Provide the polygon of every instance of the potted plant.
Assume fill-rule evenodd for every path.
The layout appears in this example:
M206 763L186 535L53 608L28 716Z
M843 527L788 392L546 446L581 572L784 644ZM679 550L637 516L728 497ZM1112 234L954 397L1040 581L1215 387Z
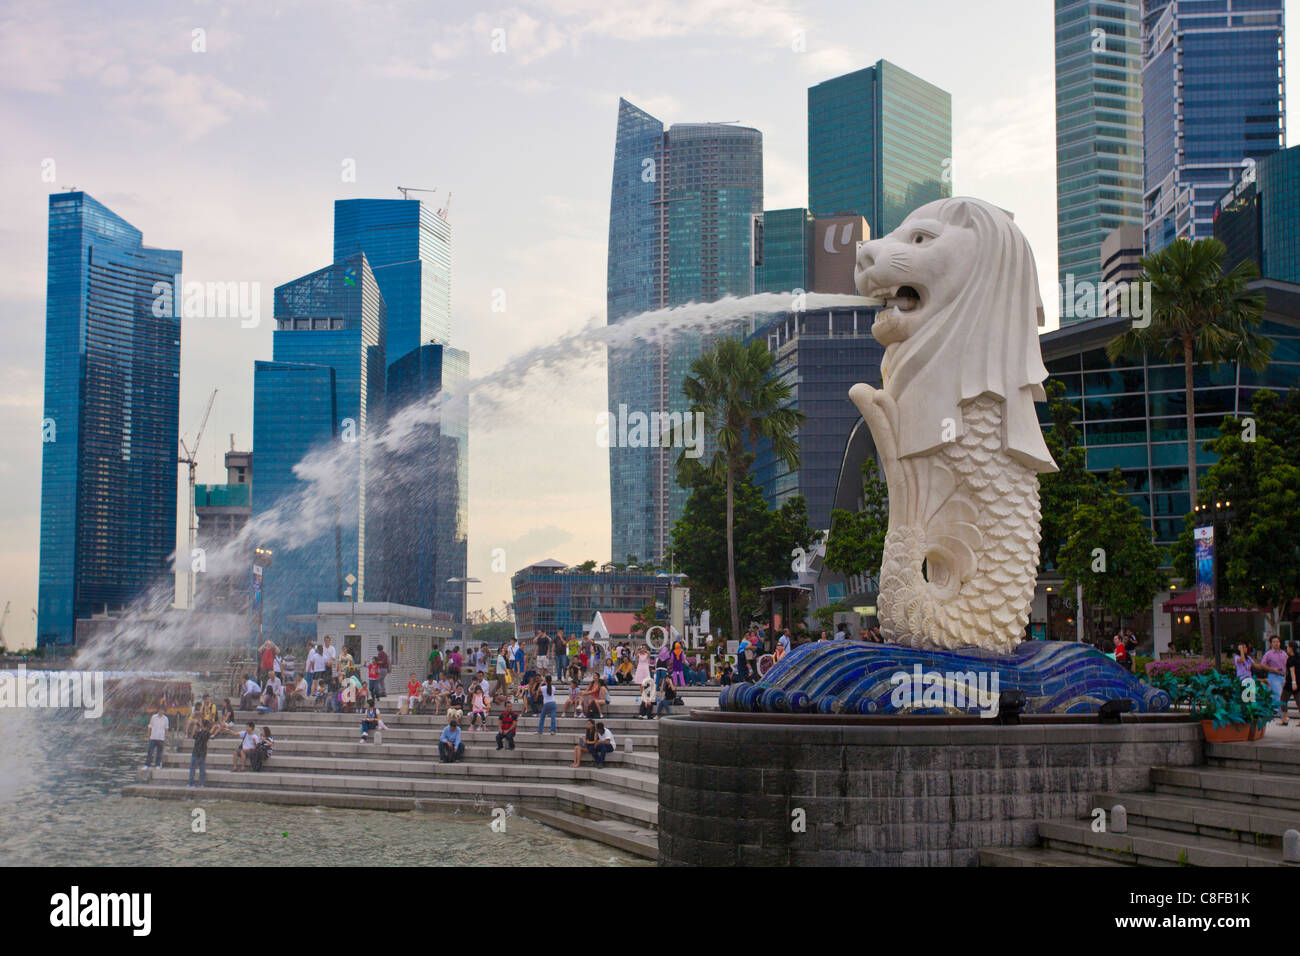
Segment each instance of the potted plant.
M1212 743L1245 741L1259 739L1277 710L1277 704L1266 682L1255 680L1249 685L1244 684L1233 675L1214 670L1180 675L1169 669L1154 676L1152 684L1169 693L1174 703L1188 703L1193 718L1201 722L1206 741Z

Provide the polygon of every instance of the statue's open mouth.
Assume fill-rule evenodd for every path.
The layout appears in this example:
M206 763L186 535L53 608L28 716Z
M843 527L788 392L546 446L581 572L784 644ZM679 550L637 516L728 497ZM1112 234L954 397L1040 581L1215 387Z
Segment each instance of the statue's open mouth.
M917 289L909 285L902 285L895 287L872 289L869 296L881 299L886 308L891 307L901 313L906 313L918 308L922 305L922 296Z

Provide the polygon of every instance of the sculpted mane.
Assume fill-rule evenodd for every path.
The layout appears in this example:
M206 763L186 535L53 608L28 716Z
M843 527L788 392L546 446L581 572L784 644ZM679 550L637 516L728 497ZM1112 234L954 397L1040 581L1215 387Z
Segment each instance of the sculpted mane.
M913 220L938 220L948 229L973 231L977 255L965 263L965 274L954 297L932 304L933 313L907 339L889 344L882 370L884 388L898 405L899 458L924 455L953 440L966 434L961 405L988 392L1005 403L1002 450L1036 473L1057 470L1043 440L1033 402L1046 400L1042 383L1047 377L1037 339L1042 312L1035 265L1028 242L1007 213L983 201L969 198L950 198L929 203L912 212L895 233L903 233ZM927 279L918 271L917 282Z

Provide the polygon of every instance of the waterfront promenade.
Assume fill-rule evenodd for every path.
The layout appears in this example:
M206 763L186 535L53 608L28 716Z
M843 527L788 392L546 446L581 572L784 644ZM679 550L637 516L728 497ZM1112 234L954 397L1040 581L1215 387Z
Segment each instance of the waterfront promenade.
M252 719L259 730L270 725L275 741L274 755L262 772L230 770L237 738L224 734L209 745L206 790L186 790L191 741L169 742L162 769L141 771L138 782L123 789L124 795L191 800L198 796L269 803L391 810L454 809L490 815L499 808L651 860L658 857L658 721L636 719L636 689L611 687L609 714L603 721L618 743L603 769L596 769L585 753L579 769L571 768L573 746L585 726L586 718L557 718L557 734L536 735L537 717L521 716L514 749L496 750L496 709L487 731L463 730L465 760L451 764L439 763L437 741L446 719L433 715L397 715L396 697L387 697L381 742L358 743L360 715L297 711L268 714L238 711L236 727ZM675 710L716 706L718 687L688 687L679 692L686 702Z

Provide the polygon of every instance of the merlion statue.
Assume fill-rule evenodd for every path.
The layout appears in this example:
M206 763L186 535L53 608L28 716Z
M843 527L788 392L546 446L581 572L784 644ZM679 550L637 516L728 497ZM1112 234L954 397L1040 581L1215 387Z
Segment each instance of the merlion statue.
M859 246L854 278L860 294L884 300L871 332L886 349L881 369L883 389L858 383L848 393L871 429L889 490L889 521L879 582L878 617L885 640L920 648L955 649L969 645L1007 654L1022 640L1035 585L1040 527L1038 474L1058 470L1043 440L1033 402L1045 400L1043 364L1037 335L1043 313L1031 247L1008 213L976 198L952 198L935 201L914 210L894 232Z

